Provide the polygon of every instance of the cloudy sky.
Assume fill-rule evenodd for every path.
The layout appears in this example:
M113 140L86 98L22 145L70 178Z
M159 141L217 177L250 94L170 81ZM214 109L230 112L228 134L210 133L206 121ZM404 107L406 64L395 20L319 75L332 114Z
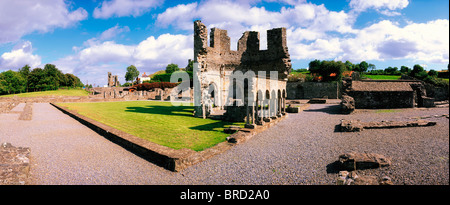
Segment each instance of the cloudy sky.
M16 71L27 63L33 68L42 67L48 63L54 64L65 73L72 73L80 77L83 82L102 86L106 84L107 72L119 75L119 79L123 84L126 67L132 64L141 72L151 73L164 69L167 64L175 63L184 68L189 60L193 58L193 21L199 19L209 28L216 27L228 30L233 50L243 32L249 30L260 31L261 49L266 49L266 30L278 27L287 27L288 46L294 69L307 68L310 61L316 59L350 61L356 64L364 60L376 65L377 69L383 69L389 66L395 66L421 64L427 69L446 69L449 62L449 1L445 0L268 0L205 0L199 1L143 0L0 0L0 72L11 69Z

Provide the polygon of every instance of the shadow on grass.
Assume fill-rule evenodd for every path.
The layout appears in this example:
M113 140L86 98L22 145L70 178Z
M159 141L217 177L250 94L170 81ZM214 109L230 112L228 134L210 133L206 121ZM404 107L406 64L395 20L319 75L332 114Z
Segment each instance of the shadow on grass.
M236 125L235 122L223 121L217 121L219 122L214 122L207 124L198 125L198 126L189 127L189 129L191 129L203 131L220 131L215 129L221 128L225 128L230 126L231 125ZM219 130L222 131L224 130Z
M194 118L193 114L194 106L165 106L151 105L140 107L127 107L125 111L128 112L144 113L149 114L153 114L171 116L184 116ZM231 125L237 124L234 122L222 121L214 120L215 122L194 126L188 128L190 129L202 131L220 131L216 129L222 129Z

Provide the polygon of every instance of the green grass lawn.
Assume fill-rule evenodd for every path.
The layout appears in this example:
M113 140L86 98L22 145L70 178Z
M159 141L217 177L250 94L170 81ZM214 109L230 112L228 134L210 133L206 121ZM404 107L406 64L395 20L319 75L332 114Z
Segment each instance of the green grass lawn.
M0 97L15 97L13 96L20 97L35 97L54 96L88 96L89 93L82 89L72 88L70 89L63 89L47 91L35 92L22 93L18 94L5 95L1 95Z
M122 101L120 102L101 102L79 103L59 103L59 105L66 106L72 110L77 110L80 114L120 130L155 143L175 149L188 148L196 151L200 151L213 146L226 140L229 135L223 132L224 128L233 125L243 126L245 123L235 123L209 119L195 118L192 114L194 106L172 106L170 102L146 101Z
M363 75L363 77L365 77L375 80L397 80L401 78L401 75L365 75L367 74Z

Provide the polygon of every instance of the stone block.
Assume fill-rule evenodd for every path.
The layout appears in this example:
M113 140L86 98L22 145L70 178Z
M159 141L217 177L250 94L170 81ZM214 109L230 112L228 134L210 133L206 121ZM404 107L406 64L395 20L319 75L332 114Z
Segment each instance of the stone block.
M271 122L273 120L270 118L264 117L263 120L265 122Z
M390 159L380 154L372 153L365 153L349 152L351 153L346 153L339 156L339 161L341 169L346 170L369 169L377 168L381 167L390 166L391 162Z
M300 109L299 107L287 107L286 110L287 113L299 113Z
M240 127L231 125L230 127L224 129L224 132L228 134L232 134L240 130L241 129Z
M244 127L250 129L255 129L256 128L256 124L245 124Z
M344 95L342 98L340 105L341 109L341 112L344 114L348 114L352 113L355 109L355 100L351 97L347 95Z
M363 130L364 128L360 121L358 120L341 120L340 128L342 132L359 132Z

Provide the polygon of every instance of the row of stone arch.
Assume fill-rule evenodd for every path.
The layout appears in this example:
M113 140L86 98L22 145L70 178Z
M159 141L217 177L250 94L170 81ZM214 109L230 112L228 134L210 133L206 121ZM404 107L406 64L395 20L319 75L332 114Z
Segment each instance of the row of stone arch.
M285 114L286 102L286 89L259 90L256 92L248 92L249 88L245 80L243 85L238 83L232 82L229 89L233 92L228 92L228 97L227 102L223 103L226 106L239 106L244 109L234 109L234 111L241 111L245 112L243 116L246 116L246 124L263 124L264 121L268 122L272 119L275 119ZM219 89L215 83L211 82L208 89L208 94L210 102L216 105L222 106ZM240 91L243 95L237 95ZM239 116L238 114L233 116Z
M262 122L269 122L273 119L279 118L286 113L286 93L285 89L279 89L277 90L273 90L271 91L267 90L263 91L259 90L256 95L255 105L251 112L247 112L246 124L257 124L259 125L264 123ZM252 114L252 116L249 115Z

